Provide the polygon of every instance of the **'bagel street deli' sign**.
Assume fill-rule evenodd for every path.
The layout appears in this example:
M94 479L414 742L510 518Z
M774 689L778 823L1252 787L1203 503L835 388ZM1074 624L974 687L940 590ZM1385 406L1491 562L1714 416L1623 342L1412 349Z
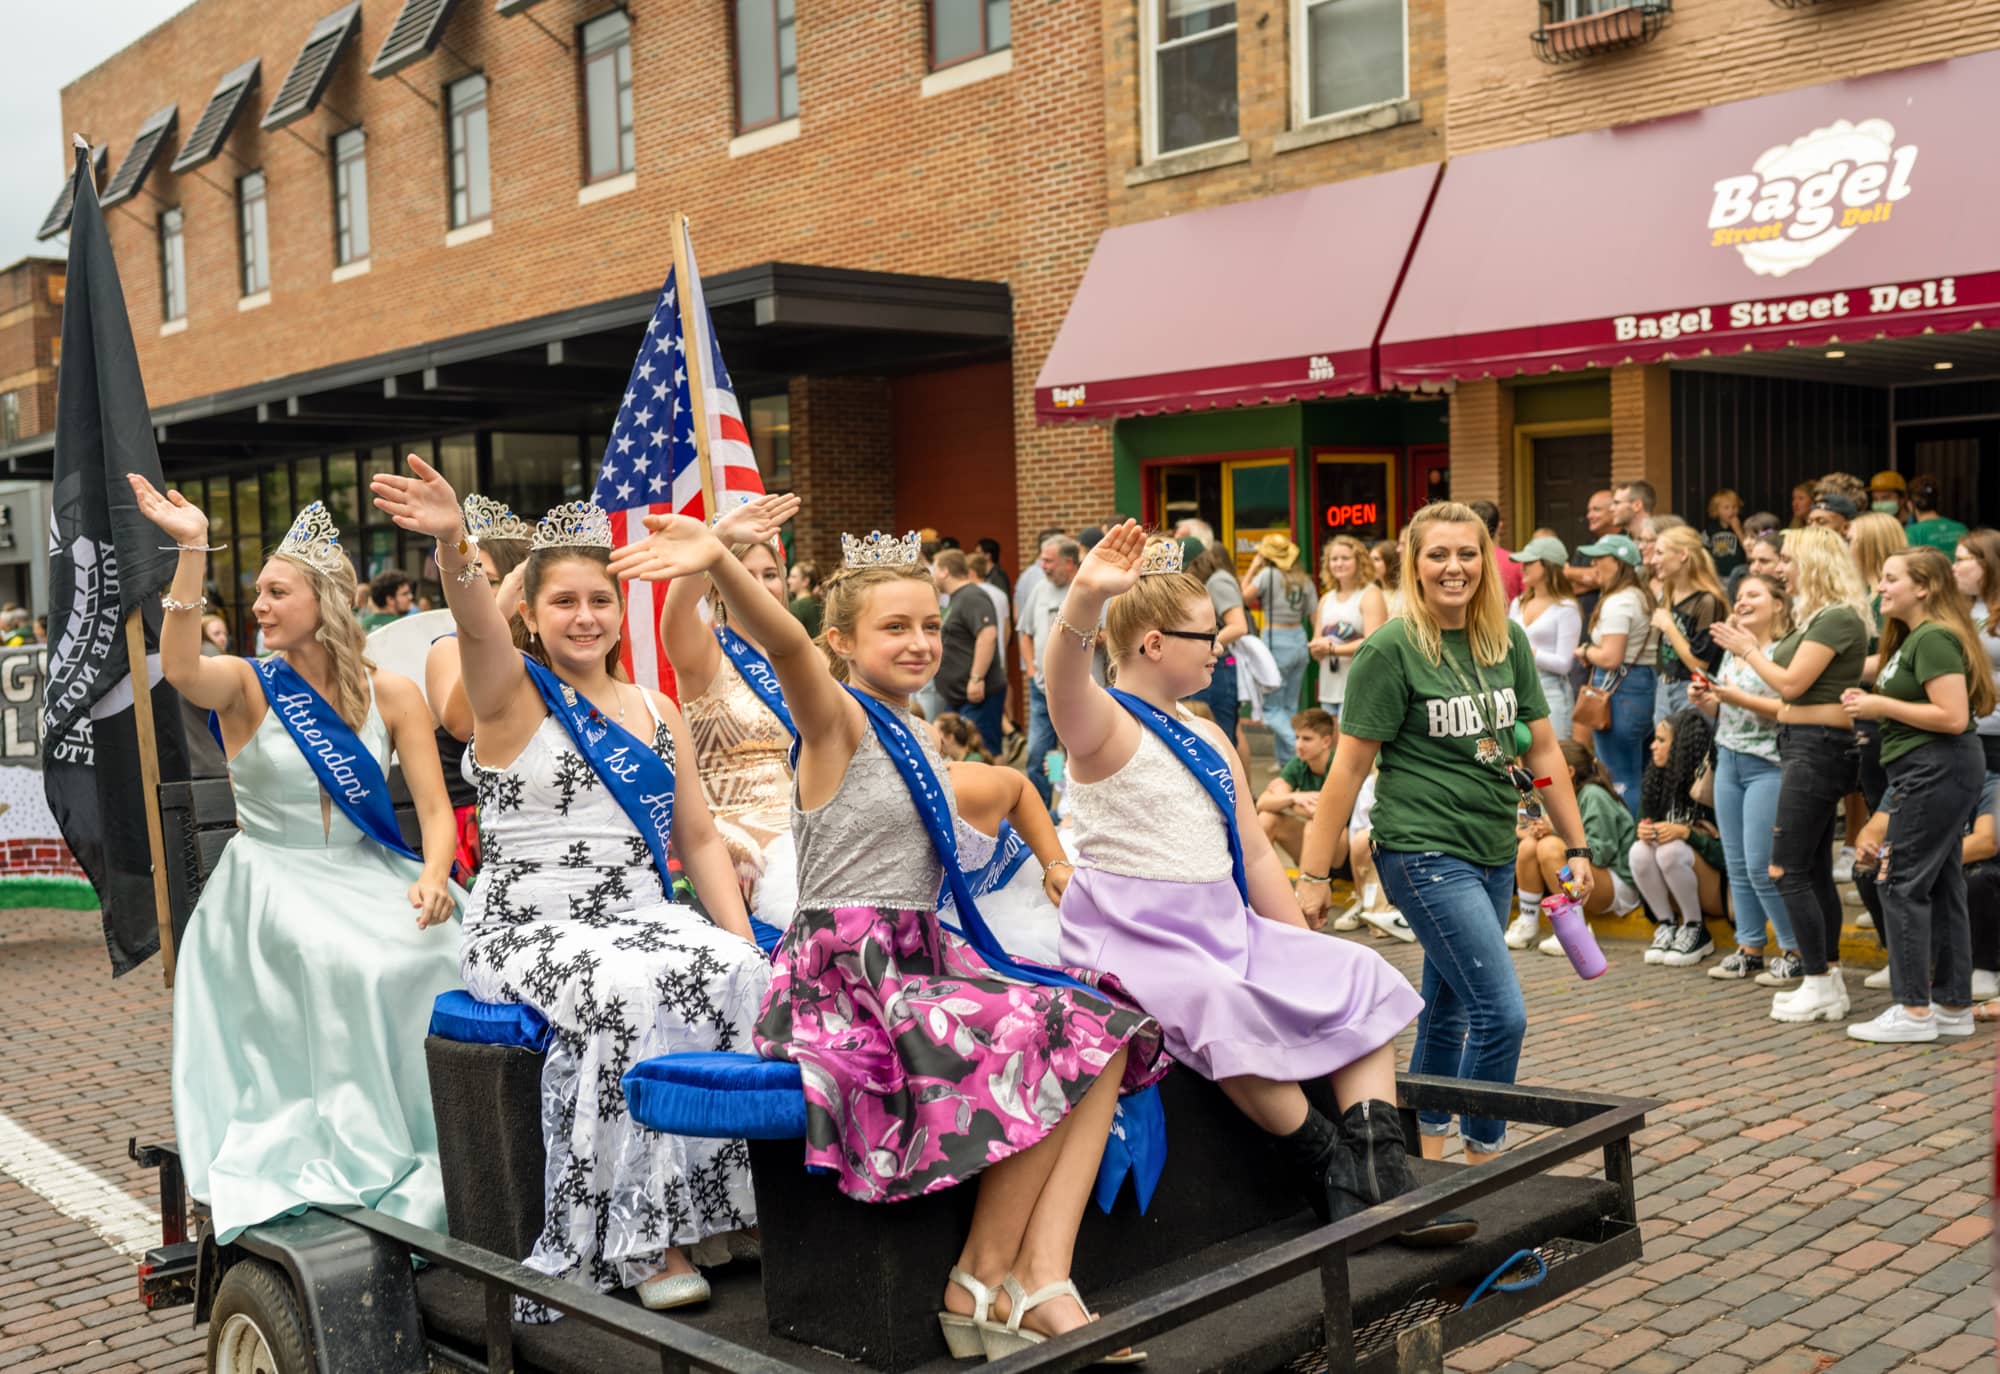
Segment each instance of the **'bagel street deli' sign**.
M1988 132L2000 118L2000 53L1985 54L1713 107L1643 124L1468 155L1451 160L1380 346L1382 385L1424 386L1455 378L1513 375L1982 327L2000 323L2000 239L1990 229L2000 198ZM1604 213L1550 224L1550 203L1594 204Z

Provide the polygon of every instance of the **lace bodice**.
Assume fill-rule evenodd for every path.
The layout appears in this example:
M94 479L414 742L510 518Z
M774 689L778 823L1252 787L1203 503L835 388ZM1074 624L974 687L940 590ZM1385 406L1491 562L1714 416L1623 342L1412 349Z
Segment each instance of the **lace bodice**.
M776 832L785 824L789 806L789 752L792 742L789 732L744 680L727 653L721 651L711 683L702 694L683 703L683 710L696 748L699 769L710 808L718 818L728 820L750 817Z
M1210 882L1229 878L1233 871L1226 828L1219 810L1200 784L1151 729L1139 725L1139 744L1131 759L1111 777L1093 783L1071 778L1066 788L1066 808L1077 833L1080 866L1120 875L1190 882Z
M514 761L502 770L480 764L476 736L465 755L478 787L482 867L464 918L468 932L486 923L517 924L535 920L573 919L595 921L669 900L645 840L572 743L561 724L552 716L545 718ZM652 749L672 770L676 762L671 732L655 713Z
M865 730L838 789L824 805L809 811L799 808L794 784L792 827L798 856L799 909L849 907L935 910L943 869L903 780L871 727ZM920 723L905 716L940 782L956 819L949 772Z

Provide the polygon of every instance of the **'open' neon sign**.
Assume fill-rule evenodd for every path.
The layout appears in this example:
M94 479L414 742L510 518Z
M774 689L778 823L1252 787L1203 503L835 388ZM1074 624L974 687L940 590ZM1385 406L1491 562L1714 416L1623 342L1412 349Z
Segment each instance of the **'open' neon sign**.
M1372 526L1379 522L1379 504L1375 502L1360 502L1356 503L1332 505L1327 510L1325 520L1329 528L1337 529L1352 526Z

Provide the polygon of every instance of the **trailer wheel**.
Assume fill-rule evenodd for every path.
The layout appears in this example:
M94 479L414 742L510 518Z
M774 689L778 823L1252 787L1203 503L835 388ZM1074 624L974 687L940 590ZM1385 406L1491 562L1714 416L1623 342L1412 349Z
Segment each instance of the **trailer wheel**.
M310 1339L289 1282L273 1264L247 1258L230 1267L220 1281L210 1316L208 1367L210 1374L311 1374Z

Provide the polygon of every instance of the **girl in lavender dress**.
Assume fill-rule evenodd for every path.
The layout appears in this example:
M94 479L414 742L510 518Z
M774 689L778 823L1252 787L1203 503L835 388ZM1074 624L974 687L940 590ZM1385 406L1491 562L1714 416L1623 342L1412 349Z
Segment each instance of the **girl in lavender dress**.
M1182 713L1175 703L1203 689L1215 662L1216 614L1201 583L1181 572L1178 544L1148 541L1129 520L1093 548L1069 587L1045 660L1051 718L1068 751L1069 809L1078 836L1081 867L1062 897L1063 961L1112 974L1163 1027L1172 1056L1215 1082L1298 1166L1305 1195L1321 1219L1338 1220L1414 1188L1396 1109L1392 1039L1421 1011L1422 1001L1404 978L1374 951L1309 931L1279 861L1258 824L1241 767L1219 729ZM1475 1223L1444 1215L1419 1224L1402 1237L1414 1243L1443 1244L1467 1238ZM1336 1124L1308 1103L1299 1081L1329 1075L1343 1115ZM1102 613L1117 689L1099 687L1090 673L1091 655Z
M933 674L940 655L940 606L914 539L847 540L848 566L824 587L824 650L702 523L683 517L648 517L653 536L619 552L612 569L620 577L710 576L735 623L770 656L802 740L793 796L800 908L779 946L756 1037L760 1053L800 1065L808 1110L806 1163L833 1172L845 1194L867 1202L891 1202L952 1187L983 1174L971 1231L946 1286L940 1325L954 1354L999 1356L1081 1325L1090 1318L1068 1277L1074 1242L1122 1085L1137 1090L1165 1073L1157 1024L1116 996L1013 964L1013 978L942 927L935 912L947 846L954 822L950 777L907 701Z

